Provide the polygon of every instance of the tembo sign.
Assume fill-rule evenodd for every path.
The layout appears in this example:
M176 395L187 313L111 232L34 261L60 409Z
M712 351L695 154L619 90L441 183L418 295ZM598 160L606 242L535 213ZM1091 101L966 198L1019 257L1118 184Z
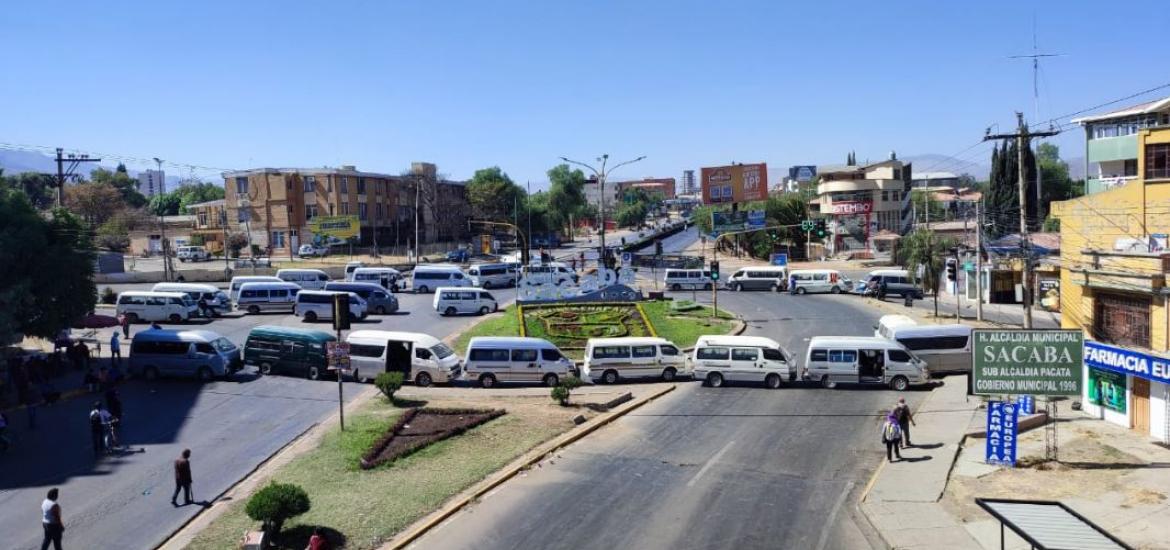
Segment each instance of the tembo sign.
M972 387L975 394L986 395L1019 394L1044 395L1077 395L1081 393L1083 343L1083 333L1079 330L974 330Z

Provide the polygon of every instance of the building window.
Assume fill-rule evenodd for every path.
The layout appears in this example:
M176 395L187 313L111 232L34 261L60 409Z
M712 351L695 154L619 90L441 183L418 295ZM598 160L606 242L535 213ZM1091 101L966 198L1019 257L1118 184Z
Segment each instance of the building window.
M341 215L350 215L350 206L348 202L341 204Z
M1093 319L1093 334L1095 338L1108 343L1150 348L1150 300L1146 297L1098 292L1095 299Z
M304 176L304 192L306 193L315 192L316 181L314 176Z
M339 185L339 193L344 194L348 194L348 179L346 176L342 176Z
M201 211L197 213L198 225L201 227L206 227L208 224L208 213L205 211Z
M272 248L283 248L285 245L284 241L285 233L282 231L272 231Z
M334 206L333 204L329 204L329 213L331 216L335 214L334 210Z
M248 179L245 175L241 177L235 177L236 191L238 195L244 195L248 194Z
M305 215L306 221L311 220L318 216L318 206L314 204L312 205L306 205Z
M359 219L363 221L367 219L367 204L363 202L358 204L358 211Z
M328 193L332 193L333 189L332 184L332 177L330 176L331 177L327 177L326 184L326 192Z
M893 177L892 179L896 180L900 180L902 179L901 170L900 168L894 168L893 171Z
M899 191L893 191L892 194L892 200L898 202L902 201L901 200L901 192Z
M1138 175L1138 163L1137 159L1126 159L1124 161L1123 176L1129 177Z
M360 195L366 193L366 182L364 177L358 177L356 185L357 187L356 192Z
M238 222L243 223L249 221L250 215L249 209L245 208L239 208L238 211Z
M1150 179L1165 179L1170 178L1170 144L1153 144L1145 146L1145 178Z
M890 200L889 196L889 192L885 190L884 189L881 193L881 199L884 203L885 202Z
M381 219L383 216L383 204L381 203L376 203L375 214L375 219Z

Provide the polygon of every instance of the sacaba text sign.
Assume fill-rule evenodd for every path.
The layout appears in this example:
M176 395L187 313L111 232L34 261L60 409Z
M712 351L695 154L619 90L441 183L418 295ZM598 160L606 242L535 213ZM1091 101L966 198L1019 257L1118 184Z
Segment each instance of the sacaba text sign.
M1077 395L1081 393L1083 345L1083 333L1079 330L974 330L972 385L973 393L979 395L1021 394L1042 395Z

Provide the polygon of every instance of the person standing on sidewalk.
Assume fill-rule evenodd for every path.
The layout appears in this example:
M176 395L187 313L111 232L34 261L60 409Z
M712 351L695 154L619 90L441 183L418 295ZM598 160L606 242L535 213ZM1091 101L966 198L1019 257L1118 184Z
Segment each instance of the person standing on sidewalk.
M181 454L181 458L174 460L174 470L176 487L172 497L172 505L178 507L176 500L181 490L184 492L185 501L184 505L192 504L191 487L193 481L191 472L189 459L191 454L190 449L184 449Z
M111 336L110 343L111 359L111 363L116 366L120 366L122 358L120 348L120 341L118 332L114 331Z
M47 498L41 503L42 519L42 523L44 534L41 550L47 550L51 542L55 550L62 550L62 538L64 529L61 512L61 508L57 502L59 494L58 488L51 488L47 494Z
M913 418L912 412L906 403L904 398L899 398L896 406L894 410L894 415L897 420L902 435L901 440L901 448L906 448L912 446L910 439L910 424L916 425Z
M127 315L123 314L119 319L122 331L123 338L128 339L130 338L130 320Z
M887 417L882 427L882 441L885 445L887 453L887 460L893 462L895 457L899 460L901 460L899 445L901 438L901 432L896 418L892 412Z

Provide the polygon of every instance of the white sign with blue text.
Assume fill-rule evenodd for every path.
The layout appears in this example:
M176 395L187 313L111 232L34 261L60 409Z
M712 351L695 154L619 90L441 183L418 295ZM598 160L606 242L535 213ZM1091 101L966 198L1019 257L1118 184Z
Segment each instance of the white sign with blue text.
M986 431L986 446L985 461L989 464L1013 467L1016 462L1018 427L1018 406L1011 402L991 401L988 404L988 413Z

